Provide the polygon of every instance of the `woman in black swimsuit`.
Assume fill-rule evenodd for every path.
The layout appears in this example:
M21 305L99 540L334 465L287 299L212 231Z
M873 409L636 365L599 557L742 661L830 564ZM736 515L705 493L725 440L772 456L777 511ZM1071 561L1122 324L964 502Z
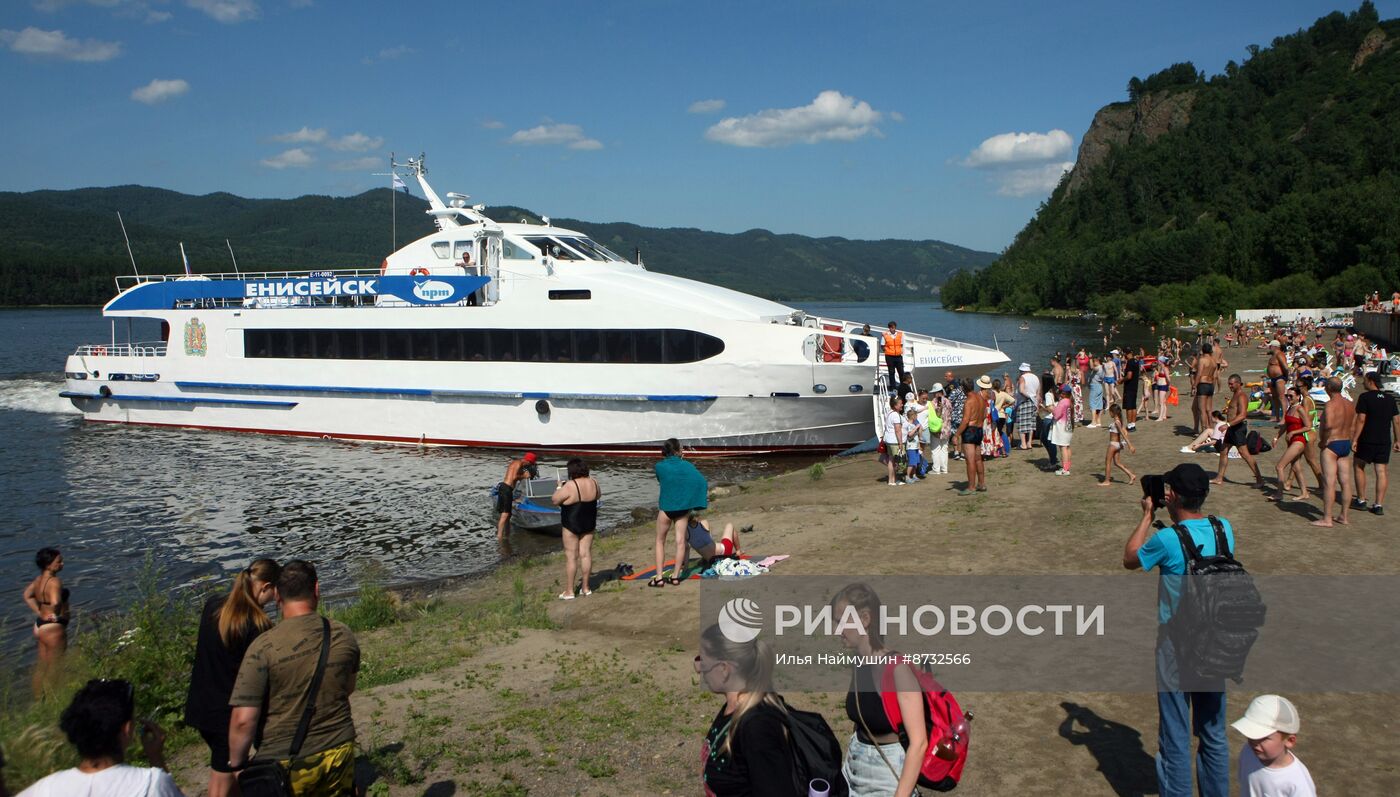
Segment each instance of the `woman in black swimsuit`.
M581 570L582 577L581 594L586 597L592 594L588 584L591 571L591 547L596 525L598 500L602 492L596 482L589 474L589 469L581 458L572 458L566 465L568 480L561 484L552 495L552 502L560 507L563 545L565 553L565 591L558 596L560 600L572 600L575 596L576 574Z
M62 554L56 549L47 547L38 551L34 560L41 573L24 591L23 600L36 615L33 632L38 644L37 662L32 683L33 692L36 698L41 696L45 686L57 676L61 660L67 645L66 628L69 623L69 590L63 587L58 575L64 565Z

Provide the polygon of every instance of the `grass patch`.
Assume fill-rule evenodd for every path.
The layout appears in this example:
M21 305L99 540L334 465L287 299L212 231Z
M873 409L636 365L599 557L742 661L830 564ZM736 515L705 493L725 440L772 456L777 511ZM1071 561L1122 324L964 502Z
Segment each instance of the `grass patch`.
M825 474L826 469L824 463L814 463L807 471L809 479L814 482L822 479Z

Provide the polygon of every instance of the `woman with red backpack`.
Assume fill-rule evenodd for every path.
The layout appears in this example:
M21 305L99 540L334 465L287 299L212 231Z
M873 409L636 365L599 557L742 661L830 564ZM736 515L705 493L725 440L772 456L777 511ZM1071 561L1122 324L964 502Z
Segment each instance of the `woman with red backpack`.
M893 686L903 723L895 727L888 717L882 692L887 666L877 663L856 666L845 709L855 726L842 769L853 797L910 797L917 787L920 771L929 743L923 693L911 667L901 666L893 667ZM857 613L860 629L843 626L842 644L857 655L875 660L892 655L885 647L876 622L880 614L880 599L870 587L860 583L847 586L832 599L833 616L841 619L850 608ZM907 737L907 745L901 743L901 736Z

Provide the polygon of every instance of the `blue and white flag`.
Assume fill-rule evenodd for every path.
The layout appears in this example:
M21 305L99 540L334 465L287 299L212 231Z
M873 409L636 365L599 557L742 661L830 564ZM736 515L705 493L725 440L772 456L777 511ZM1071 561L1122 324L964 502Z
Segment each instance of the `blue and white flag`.
M392 175L392 185L393 189L402 189L406 194L409 193L406 183L396 173Z

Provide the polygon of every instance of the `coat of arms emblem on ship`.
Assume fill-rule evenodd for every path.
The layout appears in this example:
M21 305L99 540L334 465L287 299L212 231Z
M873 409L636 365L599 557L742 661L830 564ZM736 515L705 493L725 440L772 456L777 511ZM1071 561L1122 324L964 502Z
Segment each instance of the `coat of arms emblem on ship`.
M196 318L192 318L186 322L184 330L184 343L185 353L190 356L197 356L204 357L207 353L207 347L206 326Z

